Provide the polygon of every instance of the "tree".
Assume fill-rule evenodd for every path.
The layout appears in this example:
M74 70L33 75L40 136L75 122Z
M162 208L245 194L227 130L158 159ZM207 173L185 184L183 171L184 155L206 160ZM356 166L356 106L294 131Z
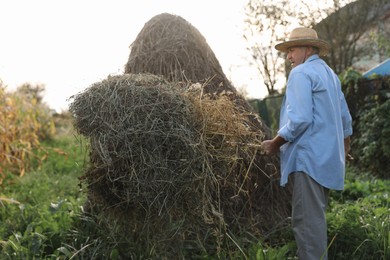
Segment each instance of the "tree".
M287 7L291 5L289 0L265 1L250 0L247 5L245 11L248 18L245 20L246 26L244 37L247 42L249 47L247 49L250 53L250 65L255 66L263 80L269 95L277 93L276 86L280 74L283 72L283 67L284 61L280 53L279 53L272 47L279 41L284 40L287 36L290 22L286 17L292 17L293 13L291 8Z
M359 44L368 33L371 28L374 28L384 10L390 10L390 5L387 0L374 0L370 1L360 0L348 4L341 8L339 1L334 1L333 7L327 10L328 16L317 24L314 20L312 25L323 39L327 41L331 44L331 50L329 54L325 59L328 64L339 74L353 65L354 61L358 60L364 56L369 52L373 52L373 43L371 39L371 44Z
M386 30L383 25L384 24L380 24L378 32L373 32L370 34L371 38L376 44L379 51L379 54L381 59L385 57L390 57L390 31L386 31Z
M325 18L334 8L343 4L338 0L319 1L303 0L292 1L284 0L249 0L245 10L248 18L245 22L246 26L244 34L244 38L248 43L248 50L250 54L250 65L255 66L263 79L269 95L277 94L276 85L285 82L285 78L280 75L287 75L290 68L285 62L284 55L276 51L274 47L278 42L286 40L293 28L298 26L311 27L318 22Z
M38 104L42 103L43 97L43 93L45 90L45 85L41 84L39 84L33 85L29 83L25 83L23 84L16 89L17 93L24 96L30 100Z
M259 75L263 77L265 85L270 95L277 93L276 88L277 84L283 82L281 75L288 75L289 69L282 55L274 49L275 44L286 39L293 27L302 26L316 29L321 39L328 41L331 45L331 50L327 58L325 57L326 62L339 74L352 65L355 60L359 59L359 56L364 54L364 45L360 46L359 41L367 30L375 23L383 10L389 10L387 0L375 0L371 1L361 0L357 1L349 0L331 0L323 1L301 0L294 1L280 0L249 0L245 10L248 18L245 22L246 26L244 37L248 43L248 50L250 54L249 62L257 68Z

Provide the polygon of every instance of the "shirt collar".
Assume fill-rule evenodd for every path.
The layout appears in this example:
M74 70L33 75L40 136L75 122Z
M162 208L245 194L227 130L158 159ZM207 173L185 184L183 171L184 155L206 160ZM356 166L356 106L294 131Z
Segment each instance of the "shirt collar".
M308 62L318 59L319 59L319 55L318 54L314 54L312 55L308 58L306 59L305 63Z

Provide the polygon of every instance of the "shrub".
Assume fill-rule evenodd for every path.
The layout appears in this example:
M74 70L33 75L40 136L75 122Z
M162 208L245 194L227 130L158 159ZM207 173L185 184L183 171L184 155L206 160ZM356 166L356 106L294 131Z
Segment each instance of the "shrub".
M360 136L353 141L354 148L353 152L358 164L364 169L371 171L375 175L385 178L389 178L388 171L388 163L390 159L390 100L385 101L387 102L382 103L360 113L360 119L357 126Z
M334 205L331 212L327 214L328 220L329 238L333 239L330 249L329 256L330 259L387 259L390 255L390 244L388 235L390 226L389 208L379 206L381 198L369 197L367 198L362 198L354 202Z
M39 171L31 171L23 177L13 175L13 182L1 188L0 199L0 259L65 259L57 256L64 257L64 244L74 221L78 218L85 200L84 194L80 192L78 176L79 178L85 155L74 138L62 137L62 139L46 141L41 144L45 150L54 151L42 165ZM3 200L4 197L9 199Z
M331 192L330 208L327 214L328 224L328 232L329 240L332 240L329 253L329 259L389 259L390 255L390 212L389 207L390 203L389 192L388 188L390 184L388 180L377 179L361 173L351 172L351 168L348 168L346 184L343 192Z

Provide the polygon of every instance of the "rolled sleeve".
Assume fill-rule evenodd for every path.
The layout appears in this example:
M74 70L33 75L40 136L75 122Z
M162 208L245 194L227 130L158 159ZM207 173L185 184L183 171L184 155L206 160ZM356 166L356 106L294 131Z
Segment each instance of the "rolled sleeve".
M312 93L310 81L310 78L303 73L294 73L292 72L289 78L288 87L286 91L286 95L288 96L288 102L286 105L287 120L282 124L280 129L278 132L279 135L289 142L293 142L299 136L309 127L312 121L313 114L312 109L313 104L312 101Z
M277 132L279 136L280 136L288 142L292 142L294 141L294 137L289 133L292 132L287 129L287 126L282 127L278 132Z

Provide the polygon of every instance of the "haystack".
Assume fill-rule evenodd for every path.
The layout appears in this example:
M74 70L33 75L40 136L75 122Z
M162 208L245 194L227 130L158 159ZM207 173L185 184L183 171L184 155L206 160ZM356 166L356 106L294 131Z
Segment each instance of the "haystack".
M74 125L79 133L87 137L90 143L90 164L83 177L87 187L90 212L99 216L99 223L106 226L110 233L119 232L118 237L125 237L129 244L137 246L155 256L178 256L185 252L192 256L204 253L212 255L249 242L262 237L289 216L289 191L279 188L278 167L278 158L264 155L261 149L261 142L267 134L268 129L225 77L215 57L200 33L182 18L162 13L148 22L133 45L125 75L111 77L96 83L84 91L74 96L69 109L74 116ZM150 49L136 48L137 39L146 46L155 45ZM154 32L160 36L155 38L148 28L155 28L151 25L162 27ZM131 257L128 253L122 253L122 257ZM162 48L159 44L173 48ZM188 39L184 44L180 39ZM171 34L165 36L161 31Z
M238 92L226 76L218 60L202 34L189 22L179 16L167 13L162 13L151 18L144 26L134 41L130 46L131 50L125 69L125 73L149 73L161 76L172 82L180 82L185 83L184 86L188 86L187 82L194 83L199 83L203 84L203 92L215 96L223 92L229 94L229 98L236 103L238 109L247 114L254 129L260 129L265 132L267 137L271 137L271 131L258 117L254 116L253 108L249 104Z
M88 191L88 202L92 207L91 211L106 217L99 221L109 226L113 223L122 227L118 232L125 232L132 243L147 249L158 246L159 255L163 252L174 255L186 248L192 253L207 249L207 253L215 253L226 246L227 234L261 236L288 214L286 195L278 186L276 165L266 156L261 155L261 141L264 137L262 132L250 130L247 116L239 111L228 96L221 94L210 99L202 94L202 84L194 84L186 88L157 76L148 74L126 74L107 78L75 96L69 110L74 116L74 127L90 141L90 164L83 177Z
M173 14L163 13L151 18L144 26L131 45L131 50L125 69L125 73L150 73L161 76L170 82L177 82L185 88L193 85L190 83L200 83L201 89L200 99L211 101L210 109L217 109L217 104L221 102L221 96L229 103L233 104L235 109L254 136L240 143L232 144L237 150L238 156L242 161L238 164L234 164L231 170L238 179L242 177L240 167L250 165L251 172L257 174L261 172L261 176L255 178L265 178L261 182L249 179L245 182L249 185L260 185L267 188L263 192L273 194L268 201L264 200L265 205L281 204L282 208L286 205L277 194L281 191L276 176L278 176L279 158L275 156L264 156L257 151L255 155L241 152L252 145L260 145L259 140L272 137L270 129L254 111L252 107L243 96L239 94L235 88L225 75L219 62L203 35L190 23L181 17ZM249 203L255 208L262 204L256 201L258 196L250 192L251 196L244 198L237 198L235 193L228 189L223 189L224 196L233 197L239 201L236 205ZM226 137L235 125L230 125L217 134L210 137L214 146L226 148ZM225 114L214 121L221 122L225 116L227 122L233 115ZM208 111L210 117L218 111ZM269 214L263 214L262 219L266 219ZM220 109L224 111L223 104ZM253 214L248 212L244 214Z
M224 74L221 66L215 55L200 32L186 20L179 16L166 13L162 13L151 18L144 26L130 47L131 51L125 69L125 73L149 73L165 77L168 81L179 82L208 83L205 88L206 93L229 91L235 92L234 88Z

